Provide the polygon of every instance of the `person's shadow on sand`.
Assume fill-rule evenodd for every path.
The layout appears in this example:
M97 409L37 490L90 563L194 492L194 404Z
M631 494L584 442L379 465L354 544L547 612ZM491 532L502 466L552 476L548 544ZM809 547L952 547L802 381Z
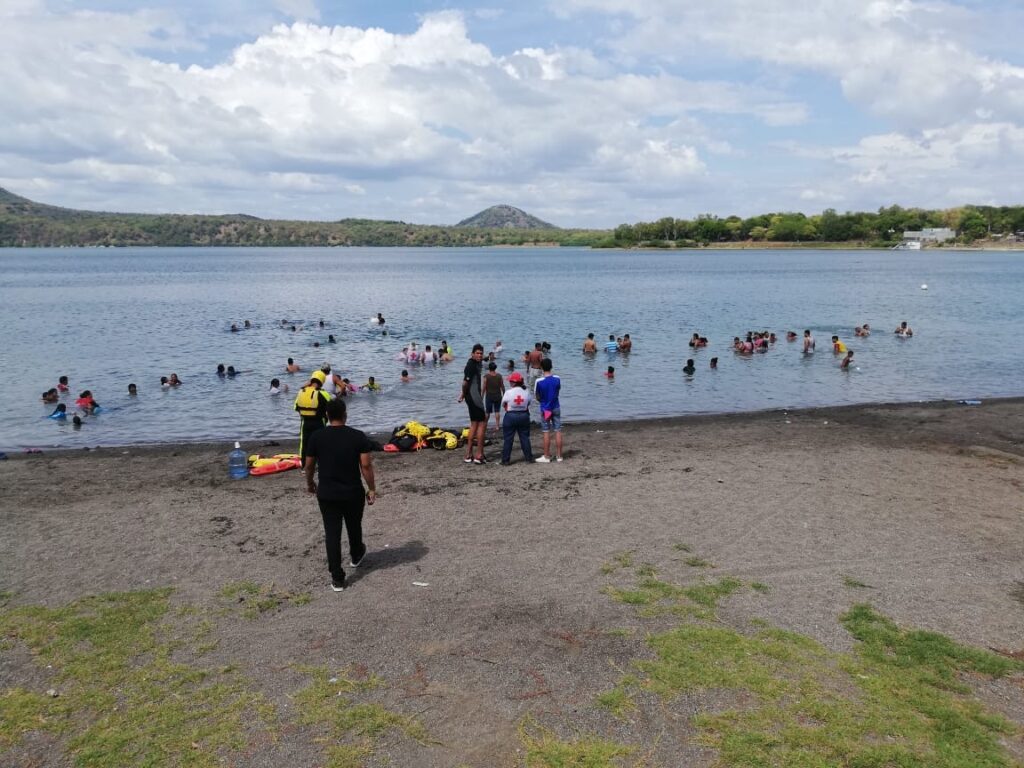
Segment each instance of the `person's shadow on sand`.
M415 562L423 558L430 550L423 542L418 540L404 543L398 546L381 549L369 549L358 567L346 567L346 583L353 584L369 572L381 570Z

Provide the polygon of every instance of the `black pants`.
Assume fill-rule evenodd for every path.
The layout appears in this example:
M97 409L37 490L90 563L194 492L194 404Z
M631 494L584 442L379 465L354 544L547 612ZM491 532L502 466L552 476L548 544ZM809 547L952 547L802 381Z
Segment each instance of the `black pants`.
M329 569L333 579L340 582L344 580L345 573L342 567L341 550L341 537L343 525L347 529L350 555L353 561L358 562L362 557L366 549L362 539L362 520L365 501L363 495L350 500L336 500L318 499L324 525L326 550Z
M313 433L325 426L322 419L307 417L300 417L299 453L302 465L304 468L309 440Z

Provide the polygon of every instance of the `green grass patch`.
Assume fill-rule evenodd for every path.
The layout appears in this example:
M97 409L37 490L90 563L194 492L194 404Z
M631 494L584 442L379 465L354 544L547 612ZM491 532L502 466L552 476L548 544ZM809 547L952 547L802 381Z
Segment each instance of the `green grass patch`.
M673 548L677 551L687 552L688 553L692 551L690 544L679 542L673 543Z
M55 700L46 695L15 688L7 690L0 694L0 749L7 748L18 742L24 734L37 730L61 731L62 721L68 715L66 703Z
M766 594L770 592L770 586L764 583L760 582L754 582L750 584L751 589L757 592L762 594Z
M849 575L844 575L842 578L842 582L845 587L859 589L872 589L872 586Z
M655 567L651 564L647 563L643 563L635 569L636 575L642 577L654 577L657 572Z
M246 690L245 681L230 668L210 669L188 665L176 659L193 649L199 629L174 625L169 611L170 589L91 596L59 608L24 607L0 613L0 634L26 646L39 664L54 669L53 687L61 693L57 699L20 691L4 691L1 700L4 743L13 744L29 731L40 730L63 736L75 764L92 768L144 765L148 768L218 765L224 752L241 750L246 744L246 728L271 723L272 713L260 697Z
M722 598L726 597L743 587L743 582L730 577L725 577L717 581L702 583L681 589L682 593L693 602L708 608L714 608Z
M525 768L613 768L626 765L622 760L635 753L635 748L612 741L593 736L583 736L566 740L560 739L551 731L541 727L529 717L520 726L519 733L525 748Z
M635 636L637 630L634 628L613 628L606 631L606 635L613 637L621 637L623 638Z
M704 691L736 690L743 703L739 708L696 716L700 742L719 751L717 766L749 768L775 766L786 768L1020 768L1003 746L1003 739L1019 730L999 714L986 710L965 685L965 675L997 677L1024 670L1024 662L965 646L937 633L904 629L866 605L855 605L840 620L858 643L851 653L832 653L811 638L754 621L751 632L740 632L714 621L714 605L743 585L736 579L722 579L717 582L674 588L680 596L707 611L703 619L686 618L675 628L647 637L653 657L633 661L633 674L624 676L613 689L600 695L596 703L619 716L640 705L633 694L644 690L667 700ZM653 591L641 581L637 592L653 595L668 594L668 587Z
M332 674L325 668L303 667L302 671L311 677L310 684L296 694L294 698L299 714L299 722L305 725L318 726L327 730L331 741L341 741L355 738L354 742L334 744L328 749L328 767L333 768L345 768L362 765L375 751L378 740L387 732L396 731L421 743L427 743L429 736L425 729L415 718L390 711L378 703L360 702L354 698L366 694L383 685L381 678L371 675L364 678L355 678L343 672Z
M712 563L698 556L692 556L685 559L684 562L687 566L697 568L713 568L714 566Z
M633 566L633 551L623 551L613 555L612 559L601 567L601 573L606 575L624 568L629 568Z
M274 611L283 605L289 603L299 606L307 604L312 601L312 596L309 592L293 594L276 590L273 585L261 585L251 581L240 581L227 584L220 591L220 596L233 601L241 606L242 613L246 618L253 619L257 618L263 614Z
M611 690L598 695L595 702L600 706L608 710L617 717L624 717L626 713L630 712L636 708L636 703L628 691L623 686L619 686Z

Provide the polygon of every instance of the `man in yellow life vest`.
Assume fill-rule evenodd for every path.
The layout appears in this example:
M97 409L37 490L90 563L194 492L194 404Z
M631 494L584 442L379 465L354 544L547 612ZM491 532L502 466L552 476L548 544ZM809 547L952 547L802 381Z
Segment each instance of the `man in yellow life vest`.
M312 434L326 425L326 404L333 398L321 388L327 376L321 371L317 370L312 373L308 384L299 391L294 403L294 409L300 414L300 433L299 450L301 461L305 463L309 439Z

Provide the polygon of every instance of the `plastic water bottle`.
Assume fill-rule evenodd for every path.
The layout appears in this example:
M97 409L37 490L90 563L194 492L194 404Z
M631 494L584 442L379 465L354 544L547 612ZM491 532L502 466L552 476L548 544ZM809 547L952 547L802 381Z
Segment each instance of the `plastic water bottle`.
M234 450L229 453L229 460L228 462L229 474L232 479L242 479L248 477L249 473L248 466L247 457L244 451L242 450L239 442L235 442Z

